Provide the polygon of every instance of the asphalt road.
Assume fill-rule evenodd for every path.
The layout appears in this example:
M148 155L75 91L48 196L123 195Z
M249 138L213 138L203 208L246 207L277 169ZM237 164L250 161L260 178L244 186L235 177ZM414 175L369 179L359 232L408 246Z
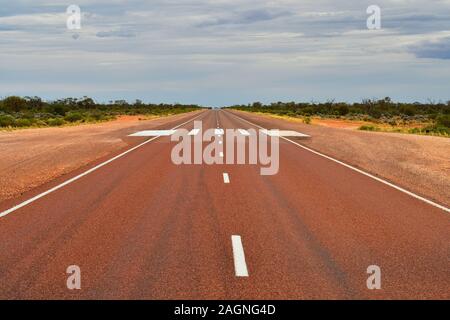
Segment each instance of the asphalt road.
M280 140L280 171L274 176L260 176L260 165L174 165L171 160L171 151L175 144L167 136L150 140L144 137L126 137L127 141L139 147L104 164L117 153L16 198L0 204L1 213L22 202L23 206L0 217L0 298L9 299L311 299L387 299L450 298L450 217L448 212L286 140ZM258 128L232 112L209 110L191 117L203 121L203 128L242 129ZM81 290L68 290L66 268L75 264L81 268ZM375 264L381 268L381 290L368 290L366 282L368 277L367 268ZM61 187L62 183L93 168L87 174ZM192 130L194 121L190 121L178 127ZM53 191L28 203L24 202L49 190ZM160 129L171 129L178 124Z

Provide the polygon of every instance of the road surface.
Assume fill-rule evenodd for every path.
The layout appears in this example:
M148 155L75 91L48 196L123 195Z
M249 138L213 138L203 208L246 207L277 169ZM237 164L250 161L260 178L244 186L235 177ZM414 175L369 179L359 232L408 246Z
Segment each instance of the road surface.
M6 299L355 299L385 299L450 298L450 217L447 211L288 141L280 139L280 171L274 176L261 176L259 165L174 165L171 160L171 151L175 144L168 135L159 138L127 137L136 148L124 154L117 153L11 200L0 203L0 297ZM209 110L192 116L190 121L159 129L185 128L192 131L194 118L203 122L203 128L240 129L258 129L257 125L245 121L240 114L222 110ZM81 290L67 289L67 266L78 265L81 271ZM369 276L366 269L372 265L379 266L381 271L381 289L369 290L366 283Z

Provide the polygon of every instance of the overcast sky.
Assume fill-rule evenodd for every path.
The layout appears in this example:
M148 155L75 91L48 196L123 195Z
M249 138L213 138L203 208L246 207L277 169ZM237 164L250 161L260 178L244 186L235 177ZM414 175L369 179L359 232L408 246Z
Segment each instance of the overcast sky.
M150 102L179 102L218 106L259 101L321 101L329 99L344 101L359 101L364 98L377 98L387 96L404 101L450 100L450 0L306 0L158 0L154 1L94 0L0 0L0 96L17 95L37 95L47 99L71 96L77 97L87 95L101 101L120 99L134 100L139 99ZM81 30L71 31L66 28L66 8L71 4L79 5L82 11ZM382 30L368 30L366 26L367 8L372 3L382 8Z

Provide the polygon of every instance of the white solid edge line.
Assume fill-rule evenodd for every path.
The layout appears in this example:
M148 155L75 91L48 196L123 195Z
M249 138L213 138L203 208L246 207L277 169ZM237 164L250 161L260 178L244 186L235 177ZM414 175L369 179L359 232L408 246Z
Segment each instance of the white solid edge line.
M277 130L279 129L273 130L268 130L264 129L260 131L267 135L273 137L284 137L288 136L293 137L298 137L309 138L312 136L304 134L300 132L289 130Z
M230 183L230 179L228 173L223 173L223 179L225 184L229 184Z
M403 188L396 185L385 180L375 176L362 170L345 163L341 161L321 153L300 144L285 137L279 137L285 140L302 148L315 154L330 160L346 167L350 169L373 179L384 184L389 186L410 196L442 210L450 214L450 208L448 208L416 194ZM260 126L246 120L227 111L227 112L240 119L248 123L261 129L267 130Z
M235 275L238 277L247 277L249 276L245 258L241 237L237 235L232 235L231 237L234 261L235 271Z
M144 131L139 131L129 135L127 136L132 137L153 137L157 136L159 137L164 136L168 136L172 135L177 131L173 130L142 130Z
M69 184L91 173L112 162L139 148L150 142L155 140L161 136L156 136L156 137L149 139L138 145L100 164L72 178L58 185L23 202L11 208L0 213L0 218L4 217L13 212L41 198ZM203 114L201 114L171 129L172 130L176 129L196 119Z

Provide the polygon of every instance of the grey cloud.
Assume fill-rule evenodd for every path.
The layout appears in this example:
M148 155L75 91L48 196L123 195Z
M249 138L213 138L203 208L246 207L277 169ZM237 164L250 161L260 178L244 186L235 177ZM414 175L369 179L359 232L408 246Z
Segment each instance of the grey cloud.
M5 0L0 7L0 61L7 61L0 73L2 94L44 94L44 89L26 93L22 83L29 83L28 88L48 88L47 94L56 94L53 84L74 94L87 90L101 98L143 98L147 95L161 101L201 99L210 104L256 99L261 92L266 93L268 100L294 98L300 94L299 88L317 100L322 95L349 98L377 95L401 96L420 99L421 94L438 98L447 98L440 85L448 83L449 39L442 39L444 32L450 30L450 6L448 1L410 0L378 0L382 13L382 32L369 32L366 28L366 7L374 2L367 0L325 0L305 1L283 0L152 0L75 0L83 11L82 28L79 40L73 41L71 32L66 31L64 12L69 2L63 0ZM61 19L53 23L44 19L29 23L1 18L25 15L45 15L49 13L61 13ZM86 70L95 70L96 78L86 85ZM123 77L137 81L124 90ZM417 63L418 58L435 58L425 64ZM45 69L50 78L44 80L40 71ZM413 81L419 90L411 89L411 85L401 85ZM419 41L435 39L441 37L441 41L424 43ZM320 78L314 78L318 70L324 70ZM418 44L413 47L404 47L414 41Z
M101 31L96 33L96 36L100 38L117 37L127 38L131 38L136 36L135 34L129 31L125 30L111 30L107 31Z
M217 18L197 24L198 27L205 27L231 24L229 25L250 24L264 21L268 21L276 19L280 17L293 15L291 12L285 11L278 11L274 12L266 9L259 9L257 10L251 10L240 12L235 13L228 17L221 17Z
M18 28L13 26L5 25L0 25L0 32L3 31L14 31L20 29Z
M415 54L419 58L428 58L435 59L450 60L450 37L446 37L436 42L424 42L416 46L410 47L410 51Z

